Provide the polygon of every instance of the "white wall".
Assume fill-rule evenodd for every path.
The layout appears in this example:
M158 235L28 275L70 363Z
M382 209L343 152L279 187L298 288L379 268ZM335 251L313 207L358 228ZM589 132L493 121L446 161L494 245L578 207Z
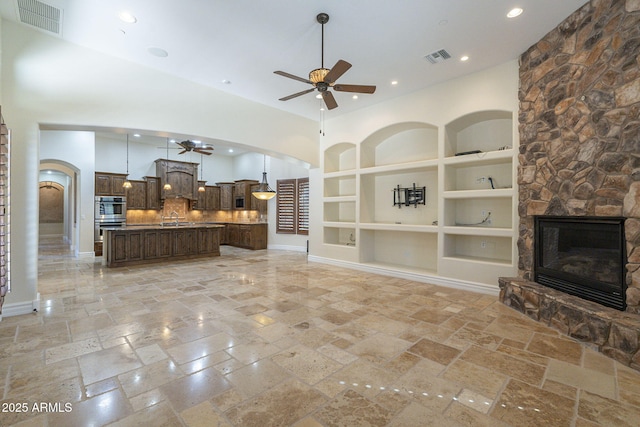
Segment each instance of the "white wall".
M38 200L38 183L40 151L40 129L88 130L96 127L147 130L222 140L256 147L312 164L318 164L317 122L313 121L158 72L120 59L109 57L47 35L20 24L4 20L1 29L1 63L0 76L2 113L12 132L12 234L20 237L11 239L12 263L12 291L5 300L5 315L27 313L37 302ZM86 250L93 239L92 233L81 233L80 251ZM81 222L93 221L92 209L83 209ZM81 193L85 197L87 187L83 183ZM93 179L87 179L90 184L93 192ZM88 169L82 168L83 177Z

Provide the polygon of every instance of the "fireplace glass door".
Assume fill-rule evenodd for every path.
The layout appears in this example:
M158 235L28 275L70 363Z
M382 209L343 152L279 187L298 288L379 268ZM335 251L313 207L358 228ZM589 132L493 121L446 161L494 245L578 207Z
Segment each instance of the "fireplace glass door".
M625 310L625 281L626 261L624 227L624 217L567 217L537 216L535 220L535 231L534 246L535 260L534 279L537 283L620 310Z

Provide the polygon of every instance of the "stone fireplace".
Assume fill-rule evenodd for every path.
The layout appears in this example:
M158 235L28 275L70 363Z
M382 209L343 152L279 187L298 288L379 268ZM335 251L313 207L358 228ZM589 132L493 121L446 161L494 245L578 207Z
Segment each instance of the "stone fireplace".
M520 57L520 99L519 212L520 220L519 243L519 276L533 280L533 243L534 215L575 216L622 216L627 218L625 225L627 241L627 311L640 314L640 37L640 3L636 1L590 1Z
M591 0L520 56L519 162L518 175L519 204L518 279L501 279L501 297L504 302L579 339L591 342L612 357L640 370L640 30L640 0ZM534 282L534 218L541 215L564 217L624 217L627 262L624 272L626 291L626 312L619 312L538 284Z

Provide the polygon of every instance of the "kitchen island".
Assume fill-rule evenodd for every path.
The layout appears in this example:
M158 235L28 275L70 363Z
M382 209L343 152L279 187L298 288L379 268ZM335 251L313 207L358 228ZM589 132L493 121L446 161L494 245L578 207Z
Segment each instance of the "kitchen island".
M131 225L123 227L103 228L103 265L110 267L120 267L139 264L163 262L178 260L219 256L220 252L221 234L225 228L225 224L193 223L185 223L176 225Z

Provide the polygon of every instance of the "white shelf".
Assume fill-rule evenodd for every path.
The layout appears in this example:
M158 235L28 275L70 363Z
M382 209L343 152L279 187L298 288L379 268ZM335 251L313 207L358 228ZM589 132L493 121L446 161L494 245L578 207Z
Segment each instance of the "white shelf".
M443 199L457 199L480 198L508 198L514 196L514 191L510 187L505 189L472 190L443 191Z
M351 195L353 196L344 196L324 197L322 202L329 203L352 202L356 202L356 195Z
M483 257L459 256L446 256L441 259L448 261L460 261L464 262L481 264L486 265L494 265L498 267L511 267L512 263L511 260L502 260L493 258Z
M484 226L446 226L442 228L443 233L448 234L454 235L475 236L484 236L507 237L513 237L514 230L510 228L503 228Z
M355 222L351 222L345 221L346 222L332 221L324 221L323 223L323 227L328 228L355 228Z
M429 160L425 160L400 164L395 164L380 166L369 167L360 169L360 175L377 174L385 174L404 173L416 171L430 170L437 170L438 164L439 163L438 159L433 159Z
M338 178L352 176L356 177L355 176L356 170L354 169L350 169L348 170L338 171L325 173L324 176L325 179L330 178Z
M360 229L367 230L383 230L405 232L434 233L437 233L438 227L434 225L420 225L406 224L384 223L360 223L359 225Z
M514 155L514 150L512 147L511 149L499 150L456 156L446 157L442 160L444 165L460 165L471 164L478 165L507 163L511 163Z

